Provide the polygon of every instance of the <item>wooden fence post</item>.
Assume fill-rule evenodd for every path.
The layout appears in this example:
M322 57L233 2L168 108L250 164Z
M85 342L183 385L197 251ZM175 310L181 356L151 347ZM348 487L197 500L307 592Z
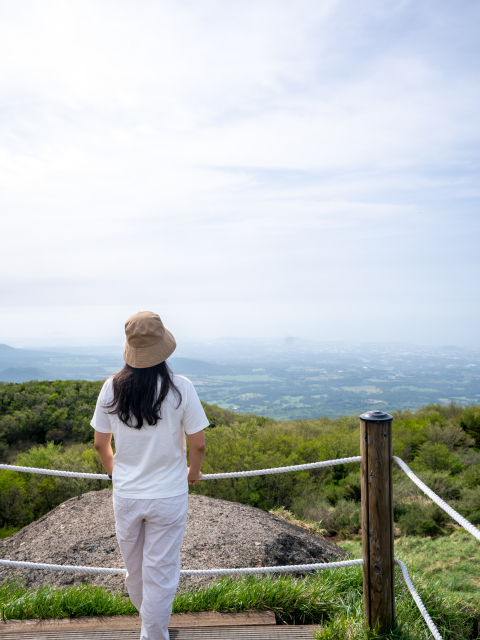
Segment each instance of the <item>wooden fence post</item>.
M382 634L393 628L395 617L394 564L393 523L392 479L393 448L392 443L392 416L381 411L370 411L360 416L362 533L363 561L363 583L365 626L371 629L376 629Z

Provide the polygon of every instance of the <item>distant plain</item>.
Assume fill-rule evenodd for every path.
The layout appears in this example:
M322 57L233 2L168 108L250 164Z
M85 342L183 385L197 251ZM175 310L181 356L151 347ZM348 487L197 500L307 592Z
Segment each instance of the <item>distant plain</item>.
M201 400L241 413L250 413L283 420L354 414L369 409L392 410L414 408L430 403L478 404L480 400L480 349L446 346L437 348L398 343L330 343L304 340L297 338L262 340L224 338L210 341L179 340L179 347L169 362L175 372L189 377L195 383ZM44 348L40 349L17 349L0 344L0 380L18 382L33 379L75 379L100 380L118 371L123 365L121 346Z

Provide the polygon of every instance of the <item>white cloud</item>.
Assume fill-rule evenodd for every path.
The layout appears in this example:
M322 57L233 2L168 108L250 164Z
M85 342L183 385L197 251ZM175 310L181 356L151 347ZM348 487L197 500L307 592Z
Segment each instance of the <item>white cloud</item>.
M386 300L377 322L390 321L390 338L414 340L428 332L442 293L465 305L478 276L478 259L465 261L479 228L476 219L480 85L472 59L479 59L474 20L479 11L472 2L455 11L447 3L377 2L360 5L351 1L249 2L189 2L109 1L73 3L39 0L22 4L7 3L0 10L0 75L2 118L0 122L0 194L3 212L0 287L7 310L2 323L4 336L15 335L17 308L35 308L51 322L50 306L83 304L109 316L132 305L164 304L191 336L213 326L221 333L261 334L273 327L278 300L288 303L284 331L295 334L327 326L322 305L328 300L332 337L340 325L346 339L368 331L352 310L370 295ZM451 337L452 321L436 322L438 341L476 340L474 323L462 319ZM203 309L199 323L182 319L182 310L190 301ZM97 335L83 317L74 330ZM405 322L414 306L419 317L416 328ZM353 315L344 321L346 299ZM395 295L407 296L399 307Z

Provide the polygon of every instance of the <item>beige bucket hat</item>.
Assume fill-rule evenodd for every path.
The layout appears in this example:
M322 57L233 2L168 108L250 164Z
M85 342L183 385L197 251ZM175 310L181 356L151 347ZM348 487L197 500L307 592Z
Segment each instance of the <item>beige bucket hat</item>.
M176 350L176 342L174 337L164 326L159 316L153 312L147 311L142 311L131 316L125 323L126 342L123 354L124 359L127 364L134 368L145 368L154 366L163 362Z

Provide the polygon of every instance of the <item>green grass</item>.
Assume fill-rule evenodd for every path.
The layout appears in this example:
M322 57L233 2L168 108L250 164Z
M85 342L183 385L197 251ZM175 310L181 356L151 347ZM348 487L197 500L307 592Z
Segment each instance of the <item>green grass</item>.
M129 599L118 593L113 594L102 588L87 584L74 587L58 588L46 586L37 590L25 588L19 581L7 581L0 586L0 608L2 620L45 619L53 618L57 619L71 617L125 615L138 613Z
M324 623L316 635L317 640L372 640L373 638L393 640L431 640L432 636L401 577L400 569L395 568L396 586L396 603L397 627L386 635L379 635L364 630L362 568L351 570L345 569L336 579L336 594L340 602L333 616ZM458 598L446 597L437 583L426 583L418 575L410 573L421 598L444 640L465 640L478 637L473 633L476 626L475 614Z
M457 530L453 534L436 538L429 538L409 536L395 540L395 556L406 563L409 569L421 574L426 584L438 583L444 592L451 597L460 597L480 613L480 577L478 571L480 564L480 544L470 535L462 530ZM351 540L338 543L353 557L358 558L362 555L360 540Z
M269 575L264 577L245 576L238 579L226 578L202 588L194 588L177 593L173 607L174 612L265 610L274 611L279 622L288 624L323 623L316 637L320 640L367 640L363 626L362 572L360 567L320 572L300 579L290 576L273 577ZM18 583L8 582L0 586L0 606L3 619L59 618L100 615L125 615L137 612L128 598L108 592L102 588L86 584L62 589L47 587L31 591ZM420 595L445 640L465 640L473 637L472 632L474 613L457 597L447 597L436 582L427 582L415 575L414 580ZM396 594L398 626L388 637L404 640L430 640L430 634L397 570Z
M189 589L177 594L173 608L174 612L187 612L216 611L233 612L256 609L274 611L279 621L288 624L308 624L330 617L332 606L335 606L335 598L332 599L328 583L319 578L297 579L291 576L274 577L268 575L261 578L253 576L244 576L239 579L225 578L200 589Z

